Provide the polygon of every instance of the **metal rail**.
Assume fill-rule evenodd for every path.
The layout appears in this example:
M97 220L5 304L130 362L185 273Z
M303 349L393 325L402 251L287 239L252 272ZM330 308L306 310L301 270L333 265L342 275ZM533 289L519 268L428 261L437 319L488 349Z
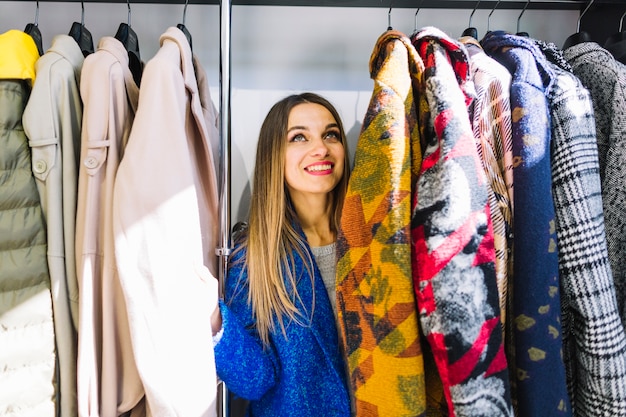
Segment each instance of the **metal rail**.
M498 4L497 0L480 1L477 7L477 0L421 0L400 0L392 1L370 0L232 0L230 6L300 6L323 7L382 7L387 8L391 5L394 9L407 8L413 9L417 7L435 9L492 9L497 5L497 10L508 9L521 10L525 8L529 10L581 10L590 2L586 0L533 0L529 5L527 0L503 0ZM177 4L184 3L184 0L133 0L132 3ZM623 4L623 0L595 0L594 6ZM222 3L218 0L189 0L187 4L197 4L218 5ZM87 3L124 3L128 0L82 0ZM39 0L43 2L59 2L59 0ZM81 0L64 0L61 2L80 2ZM31 0L17 0L21 1L33 1Z

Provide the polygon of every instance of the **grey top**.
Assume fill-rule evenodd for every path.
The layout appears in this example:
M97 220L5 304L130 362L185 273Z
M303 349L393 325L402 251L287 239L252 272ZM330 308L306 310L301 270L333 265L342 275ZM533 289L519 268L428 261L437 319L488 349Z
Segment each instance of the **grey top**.
M336 295L336 243L332 243L328 245L317 247L311 247L316 263L319 269L332 305L335 316L337 318Z

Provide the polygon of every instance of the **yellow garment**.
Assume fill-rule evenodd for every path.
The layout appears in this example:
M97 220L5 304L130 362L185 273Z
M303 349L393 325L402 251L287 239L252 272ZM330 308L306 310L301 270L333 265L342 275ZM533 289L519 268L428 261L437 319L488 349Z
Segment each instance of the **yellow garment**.
M39 57L39 53L36 45L32 37L26 33L18 30L10 30L0 34L0 79L20 79L29 80L31 85L35 78L35 63Z
M344 203L338 242L337 287L337 302L342 340L346 354L356 415L360 417L425 417L427 410L427 390L412 275L410 238L412 169L420 170L421 152L413 85L420 82L424 66L410 40L400 32L389 30L379 37L370 59L370 70L374 87L355 153L355 161Z

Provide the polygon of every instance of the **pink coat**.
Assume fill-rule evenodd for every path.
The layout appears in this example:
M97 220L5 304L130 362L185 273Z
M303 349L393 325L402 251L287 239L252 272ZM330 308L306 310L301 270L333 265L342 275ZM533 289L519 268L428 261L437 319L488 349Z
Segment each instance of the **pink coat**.
M133 408L142 398L143 391L132 353L126 308L116 272L113 243L112 206L114 179L129 136L139 98L139 88L134 81L128 65L128 55L122 43L113 37L102 37L95 52L84 60L81 74L80 91L84 106L83 115L76 229L76 256L79 291L79 314L77 379L79 417L117 417L119 413Z
M182 31L172 26L160 38L161 47L144 69L138 108L127 147L116 177L113 204L113 216L117 267L127 308L134 355L146 396L147 409L151 415L162 417L175 416L216 416L216 378L210 317L218 298L216 249L218 234L218 203L217 180L212 149L218 140L217 113L210 99L207 80L201 65L194 59L189 45Z

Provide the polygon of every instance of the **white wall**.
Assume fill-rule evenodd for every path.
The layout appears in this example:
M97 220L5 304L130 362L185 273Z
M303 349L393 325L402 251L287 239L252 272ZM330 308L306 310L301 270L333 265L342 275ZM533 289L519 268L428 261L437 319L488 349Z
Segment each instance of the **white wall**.
M369 58L376 41L388 26L388 8L279 7L275 6L232 6L232 67L231 87L232 153L231 166L232 224L245 217L257 135L264 116L275 101L292 92L312 91L322 94L337 106L342 116L353 151L372 88L368 66ZM219 6L189 4L185 22L193 37L193 49L208 72L214 104L219 106ZM166 5L152 4L135 4L131 2L132 13L131 25L139 37L142 60L148 60L157 52L159 36L169 27L182 22L184 2ZM577 11L527 10L522 17L520 28L536 38L562 45L565 39L576 31ZM54 35L69 32L72 22L81 20L81 5L77 2L55 2L41 1L38 24L43 36L45 50ZM121 22L127 22L127 7L125 3L93 3L85 2L85 25L93 35L95 42L103 36L113 36ZM457 38L469 24L470 10L421 9L417 15L418 27L434 26ZM35 18L35 1L0 1L0 33L10 29L22 29ZM489 20L489 29L516 32L519 10L496 10ZM409 35L415 30L415 9L392 9L391 22L393 27ZM489 10L476 10L471 24L478 29L479 38L486 33Z

